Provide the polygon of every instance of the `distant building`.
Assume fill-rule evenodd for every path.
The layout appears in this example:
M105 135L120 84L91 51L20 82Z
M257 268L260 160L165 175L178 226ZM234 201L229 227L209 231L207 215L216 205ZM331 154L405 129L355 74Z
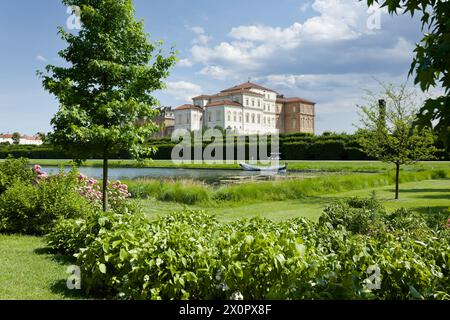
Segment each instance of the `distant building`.
M37 136L30 136L24 135L20 137L20 145L42 145L43 143L41 139ZM0 136L0 143L5 143L14 144L13 135L11 134L3 134L1 135Z
M160 128L160 129L156 134L155 136L159 138L165 137L167 136L171 136L174 130L175 120L174 112L171 107L161 107L156 109L159 110L159 114L154 120L154 121Z
M288 98L272 90L251 82L247 82L222 91L213 95L203 95L193 98L193 104L188 104L177 107L174 112L175 122L175 129L185 129L189 131L198 131L204 128L222 128L238 134L249 134L294 133L298 132L315 133L315 103L298 97Z

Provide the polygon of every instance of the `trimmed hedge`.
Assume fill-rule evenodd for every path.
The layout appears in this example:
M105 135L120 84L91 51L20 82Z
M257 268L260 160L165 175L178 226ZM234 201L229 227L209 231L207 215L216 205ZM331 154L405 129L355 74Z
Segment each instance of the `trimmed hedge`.
M284 160L372 160L361 149L354 135L340 134L326 134L319 136L315 136L310 134L299 133L295 134L280 135L280 151ZM48 145L42 146L0 145L0 159L5 158L11 155L16 158L22 157L36 159L70 159L70 157L62 152ZM156 160L167 160L171 159L172 149L177 144L168 138L149 140L149 144L158 148L158 151L151 157ZM450 160L450 155L448 151L444 151L442 144L438 143L436 145L439 150L436 155L439 160ZM249 146L251 143L249 137L246 137L245 141L246 159L250 159ZM121 152L112 158L118 159L130 159L129 152ZM235 142L235 160L246 160L244 159L237 159L237 147ZM204 142L203 149L209 144ZM226 155L226 149L224 148L223 154ZM192 149L192 158L194 153ZM270 144L270 137L268 140Z

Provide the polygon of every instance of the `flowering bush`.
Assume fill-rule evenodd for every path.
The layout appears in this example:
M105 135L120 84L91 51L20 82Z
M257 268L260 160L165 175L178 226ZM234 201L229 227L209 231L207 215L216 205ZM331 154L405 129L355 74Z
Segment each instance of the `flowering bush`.
M43 171L41 166L39 165L34 165L33 170L33 171L36 175L37 180L39 181L44 179L48 177L48 174Z
M30 234L39 235L46 234L54 225L56 221L83 217L88 214L92 213L95 209L93 205L76 191L76 183L72 174L66 175L59 174L45 178L43 178L37 183L21 181L17 181L4 192L0 196L0 232Z
M96 204L101 204L102 200L102 190L99 181L93 178L90 178L82 174L78 174L78 186L77 190L81 195L90 201ZM109 202L113 208L122 204L127 198L132 197L128 190L128 185L123 184L119 181L112 182L108 181L108 190L107 188Z

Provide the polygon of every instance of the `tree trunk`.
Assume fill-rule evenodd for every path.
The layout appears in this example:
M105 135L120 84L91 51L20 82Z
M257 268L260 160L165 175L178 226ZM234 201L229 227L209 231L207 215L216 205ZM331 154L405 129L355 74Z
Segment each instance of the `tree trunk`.
M106 212L109 210L108 201L108 159L106 156L103 160L103 188L102 192L103 200L102 198L103 204L103 211Z
M398 200L399 198L399 182L400 168L400 164L398 163L396 163L396 178L395 182L396 184L395 195L395 199Z

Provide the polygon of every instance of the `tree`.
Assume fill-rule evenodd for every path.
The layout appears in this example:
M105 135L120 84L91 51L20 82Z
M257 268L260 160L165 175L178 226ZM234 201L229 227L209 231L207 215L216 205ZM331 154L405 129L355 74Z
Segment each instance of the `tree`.
M12 135L12 140L14 145L19 145L20 143L21 136L19 132L14 132Z
M120 151L128 150L135 159L147 158L155 148L144 145L146 141L158 128L151 119L156 115L153 107L160 104L150 93L165 88L163 80L168 77L170 68L176 63L175 53L172 49L166 58L162 53L162 42L151 43L148 38L142 21L136 21L134 17L135 12L132 0L63 0L63 5L79 7L82 29L76 34L67 33L61 26L58 34L68 44L67 48L59 52L60 56L67 61L69 66L63 67L48 65L45 72L37 72L43 78L43 87L59 99L59 110L51 121L54 131L48 135L48 141L68 153L78 162L94 157L103 159L103 210L108 211L107 189L108 185L108 159Z
M433 158L434 153L438 150L434 147L435 137L429 128L420 128L415 125L418 109L416 105L417 98L413 91L408 90L405 85L397 86L390 84L382 84L383 89L380 95L372 92L368 92L368 105L359 107L360 121L362 125L357 133L357 139L363 150L370 156L385 162L394 164L396 169L395 187L395 199L399 199L399 184L400 170L402 165L411 164L421 160L429 160Z
M43 143L46 143L47 135L46 133L42 132L37 132L36 135Z
M435 87L440 84L445 91L445 95L432 99L428 99L419 112L418 123L421 127L426 126L432 128L434 123L436 131L447 146L450 146L450 44L450 19L448 18L450 10L450 2L439 0L367 0L369 7L375 3L381 3L382 7L387 7L390 14L396 14L401 11L404 14L408 13L412 16L417 13L421 13L422 29L428 32L424 36L421 42L416 45L415 56L411 66L410 75L415 72L415 83L420 84L422 91L427 91L431 87Z

